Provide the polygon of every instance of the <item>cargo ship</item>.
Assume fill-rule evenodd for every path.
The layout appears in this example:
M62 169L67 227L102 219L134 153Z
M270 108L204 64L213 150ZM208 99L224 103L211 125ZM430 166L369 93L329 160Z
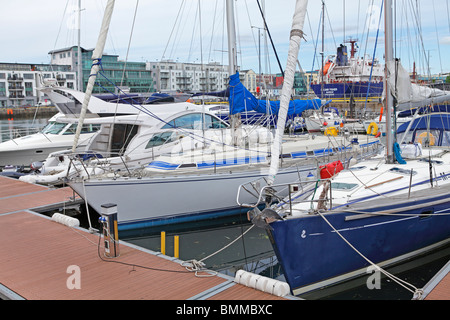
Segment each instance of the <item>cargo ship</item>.
M381 97L383 92L384 66L379 63L378 59L367 56L361 57L355 57L357 50L356 40L352 39L348 41L351 45L351 54L349 59L347 52L347 46L341 44L337 49L337 54L328 56L325 61L324 66L319 71L319 79L315 82L311 83L311 88L317 96L322 99L338 99L354 97L354 98Z

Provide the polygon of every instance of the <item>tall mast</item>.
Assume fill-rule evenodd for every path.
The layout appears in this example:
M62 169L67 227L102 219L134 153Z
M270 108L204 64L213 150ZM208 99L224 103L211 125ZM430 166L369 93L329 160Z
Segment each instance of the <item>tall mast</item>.
M234 74L238 71L237 64L237 56L236 33L235 27L234 6L234 0L227 0L226 3L227 25L228 43L228 50L229 68L229 72L230 76Z
M386 121L386 149L387 163L394 163L393 150L393 146L394 142L392 128L392 112L394 104L394 99L391 93L391 91L388 85L388 62L394 61L393 37L392 0L385 0L385 63L385 79L384 83L386 95L385 99Z
M236 32L235 28L234 7L234 0L226 0L227 27L228 39L228 47L229 69L229 76L233 75L238 72L237 57ZM230 122L232 130L233 145L239 145L239 135L237 130L240 126L241 122L241 116L239 113L230 115Z
M322 41L321 60L321 97L323 100L324 92L324 48L324 39L325 35L324 33L325 25L324 21L325 17L325 4L324 0L322 0Z
M77 65L78 77L78 90L81 91L83 90L83 82L82 65L82 61L81 40L81 0L79 0L78 3L78 53L77 61L78 67Z
M285 75L280 100L280 108L278 113L277 128L272 146L271 155L271 166L269 170L268 183L273 184L275 177L278 172L280 149L286 121L288 109L293 87L296 66L301 40L304 34L303 29L307 8L308 0L297 0L296 3L292 26L290 34L290 39L287 63L285 71Z
M97 44L92 56L93 64L91 70L89 79L86 90L82 107L74 139L74 143L72 147L72 152L75 152L85 117L96 79L97 74L100 68L100 63L103 53L110 24L115 2L115 0L108 0L106 7L99 36L97 42Z

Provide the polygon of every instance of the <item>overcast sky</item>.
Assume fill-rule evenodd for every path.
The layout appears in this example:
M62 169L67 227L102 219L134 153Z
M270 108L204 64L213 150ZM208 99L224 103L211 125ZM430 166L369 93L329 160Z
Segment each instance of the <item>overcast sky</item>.
M202 62L215 61L228 65L224 16L224 0L117 0L105 51L109 54L119 55L120 59L125 60L130 37L131 43L128 60L133 61L153 61L167 59L183 62ZM77 45L76 15L78 0L0 0L0 37L2 41L0 53L0 62L21 63L50 63L49 51ZM430 56L431 73L450 72L450 49L449 0L393 0L397 5L396 50L406 69L411 70L414 60L420 72L424 73L426 65L425 54ZM325 35L325 55L334 54L337 46L350 37L359 39L359 55L374 53L383 63L384 43L384 28L382 22L375 47L382 0L326 0ZM238 61L242 69L252 69L259 72L258 53L258 31L263 25L256 0L236 0L238 44L240 52ZM265 6L268 27L273 39L283 68L285 67L289 36L295 0L260 0ZM304 30L307 42L302 43L298 60L305 70L318 69L320 61L316 59L313 66L314 54L320 25L321 0L310 0ZM95 48L106 0L82 0L81 45L85 48ZM266 52L262 36L262 73L276 73L280 70L271 47ZM132 37L131 32L137 4L136 21ZM321 52L321 39L316 53Z

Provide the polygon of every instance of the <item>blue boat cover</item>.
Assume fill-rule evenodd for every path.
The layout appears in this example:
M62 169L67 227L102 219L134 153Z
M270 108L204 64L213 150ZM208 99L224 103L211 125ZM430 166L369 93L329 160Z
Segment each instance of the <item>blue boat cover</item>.
M430 106L420 107L419 110L419 114L433 113L450 112L450 105L435 105L431 107ZM407 110L406 110L399 112L397 116L400 117L408 117L414 115L417 109L413 108L415 109Z
M252 110L266 114L269 107L269 114L277 115L280 107L280 101L269 101L269 106L265 100L259 100L251 93L247 90L241 82L239 77L239 73L230 76L229 88L230 86L229 95L230 114L237 114ZM311 109L319 109L322 105L322 101L319 99L315 99L311 100L291 100L289 104L288 116L291 115L301 115L304 110ZM331 100L325 103L325 105L331 102Z
M430 129L434 129L441 130L450 131L450 114L442 113L444 114L432 114L420 117L415 119L411 127L411 131L418 130L426 130L428 126L428 120L430 121L429 123ZM397 133L405 132L410 122L406 122L399 126Z

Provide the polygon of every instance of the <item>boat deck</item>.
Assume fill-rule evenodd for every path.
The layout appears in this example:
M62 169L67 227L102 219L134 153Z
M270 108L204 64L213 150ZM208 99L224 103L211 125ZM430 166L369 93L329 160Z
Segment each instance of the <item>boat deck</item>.
M13 179L0 177L0 267L0 299L50 300L140 300L215 300L278 300L295 299L289 296L282 298L235 283L232 278L221 274L200 278L180 265L182 261L120 241L120 257L111 259L103 258L103 249L99 245L99 235L90 233L83 228L71 228L53 221L48 217L35 213L31 209L64 203L73 196L71 189L67 188L56 189L30 184Z

